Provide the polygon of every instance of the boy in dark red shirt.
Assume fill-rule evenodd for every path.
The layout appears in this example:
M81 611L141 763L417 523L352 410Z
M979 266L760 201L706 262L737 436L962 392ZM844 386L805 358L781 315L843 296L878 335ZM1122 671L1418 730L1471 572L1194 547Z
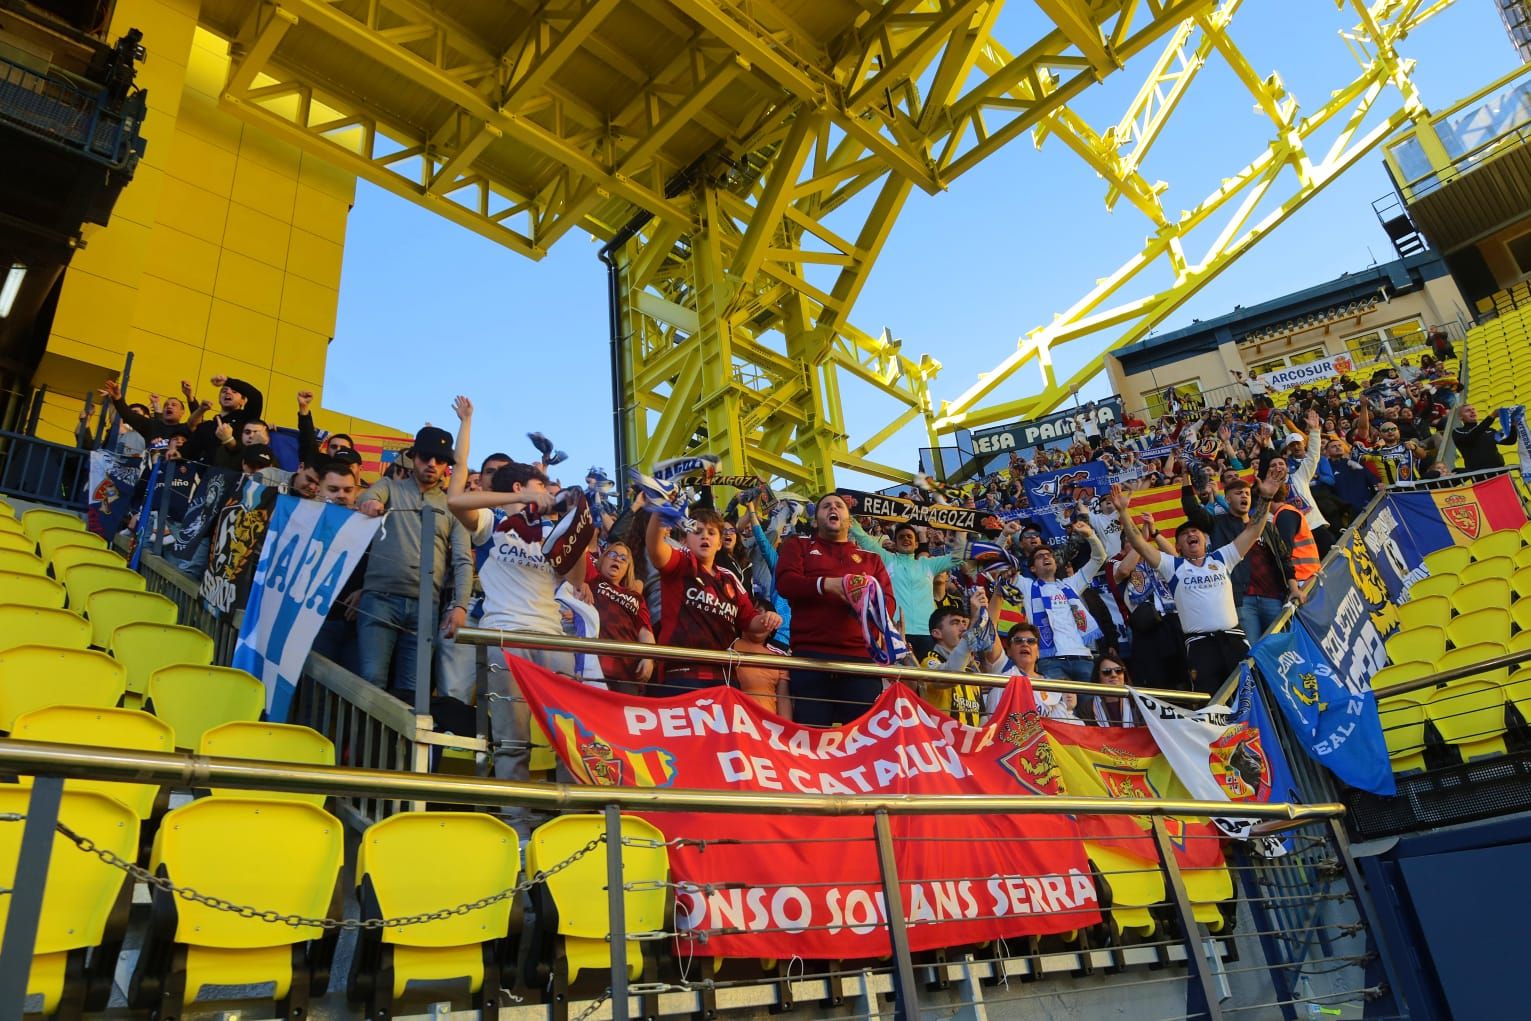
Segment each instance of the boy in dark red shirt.
M849 541L851 518L849 508L841 497L830 492L817 501L814 536L793 536L783 540L778 550L777 590L791 607L791 640L793 655L810 659L872 661L861 623L847 596L845 578L857 575L867 576L880 586L891 620L897 613L891 582L882 560ZM793 670L788 674L794 721L815 726L830 726L855 720L882 693L883 681L875 676L841 673L830 670Z
M782 624L778 614L756 610L742 581L731 572L713 564L722 543L723 519L714 510L704 509L693 512L696 529L685 536L686 549L676 550L665 539L665 525L658 515L650 515L644 543L651 563L661 578L661 645L724 651L741 635L761 642ZM673 661L664 663L657 695L668 695L724 683L737 684L719 665Z

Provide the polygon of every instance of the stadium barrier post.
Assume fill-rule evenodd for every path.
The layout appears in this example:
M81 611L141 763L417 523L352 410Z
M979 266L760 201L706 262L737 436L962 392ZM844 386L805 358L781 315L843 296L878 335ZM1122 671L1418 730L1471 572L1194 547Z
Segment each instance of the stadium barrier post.
M887 810L878 810L874 816L874 830L879 868L885 901L886 921L895 965L891 972L895 1002L895 1017L908 1021L917 1021L921 1017L901 893L901 888L889 818Z
M8 894L11 898L0 949L0 1021L22 1021L27 998L26 991L41 915L51 853L61 804L64 782L61 776L36 776L29 799L12 886Z
M1400 992L1404 987L1395 969L1395 961L1377 923L1378 915L1369 890L1352 853L1346 829L1344 816L1335 816L1326 820L1336 855L1343 867L1346 879L1353 893L1356 910L1383 974L1383 996L1392 1003L1370 1001L1367 1006L1368 1014L1374 1011L1379 1015L1409 1016Z
M1162 816L1154 815L1152 819L1152 829L1159 856L1166 871L1186 946L1186 963L1194 981L1187 986L1188 1001L1187 1010L1190 1014L1205 1014L1209 1021L1222 1021L1223 1016L1213 976L1210 955L1205 955L1205 949L1181 871Z
M629 1013L624 883L623 877L621 808L613 803L604 807L607 862L607 892L609 916L609 935L611 968L610 999L612 1021L628 1021Z

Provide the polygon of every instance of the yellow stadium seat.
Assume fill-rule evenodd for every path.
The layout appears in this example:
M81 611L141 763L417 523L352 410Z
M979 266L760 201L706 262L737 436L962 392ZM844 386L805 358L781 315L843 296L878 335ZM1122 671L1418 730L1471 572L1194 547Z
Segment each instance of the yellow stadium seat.
M606 886L607 849L604 843L551 876L532 893L539 903L530 961L551 971L526 977L530 986L544 986L550 977L555 996L566 996L582 971L607 972L611 962L609 917L606 896L591 896L591 892ZM623 836L652 840L658 847L622 846L624 884L654 880L653 889L627 889L623 897L627 932L659 931L665 926L666 896L662 884L669 880L669 863L662 833L649 822L623 815L621 825ZM605 831L605 819L599 815L564 815L535 829L527 846L526 869L529 875L567 860ZM643 952L644 942L628 939L626 953L629 978L638 979L653 962ZM555 954L555 936L563 941L564 955Z
M67 704L94 707L114 707L121 700L125 687L125 671L122 665L104 654L90 650L61 648L39 645L22 645L0 652L0 730L11 731L17 717L42 707Z
M1393 685L1427 676L1438 671L1434 663L1414 661L1386 666L1371 677L1370 686L1379 693Z
M1182 875L1195 920L1204 925L1213 933L1221 932L1227 923L1222 905L1234 898L1232 876L1225 864L1214 868L1182 869Z
M306 918L338 917L340 902L338 880L345 836L341 822L320 808L302 802L204 798L166 813L155 838L149 866L175 884L211 893L229 901ZM312 991L323 994L335 943L334 930L266 922L154 891L151 922L129 990L129 1004L138 1010L157 1008L160 1017L176 1017L208 987L268 986L279 1016L305 1018Z
M1506 608L1495 607L1482 609L1455 617L1447 625L1447 636L1453 646L1462 647L1483 642L1504 645L1509 642L1512 626L1510 611Z
M66 593L62 585L43 575L32 573L20 574L3 570L0 574L0 603L56 609L62 609L65 603Z
M1513 557L1524 545L1519 530L1507 529L1485 535L1473 541L1468 548L1474 562L1501 557Z
M133 885L124 882L127 874L93 854L85 854L63 834L55 833L51 848L41 913L26 990L28 996L41 996L41 1012L47 1016L79 1016L83 1007L98 1011L106 1008L112 969L121 949ZM127 806L102 794L71 789L64 791L58 819L79 835L126 860L135 860L139 839L139 822ZM0 874L9 879L16 874L23 828L20 823L0 823ZM0 786L0 812L26 815L31 791L10 785ZM0 895L0 929L7 923L12 897ZM91 964L86 964L87 951L95 950ZM17 990L11 989L6 995L20 1000Z
M0 531L0 550L7 550L26 553L35 555L36 549L36 544L21 532Z
M1524 547L1512 558L1517 570L1531 566L1531 546Z
M1528 521L1527 524L1520 526L1519 533L1524 544L1531 544L1531 521Z
M1132 930L1144 937L1152 936L1158 926L1151 909L1165 902L1166 892L1164 875L1156 862L1146 862L1108 846L1086 841L1085 846L1088 857L1104 880L1110 897L1109 917L1117 933Z
M15 739L169 753L175 751L174 734L169 725L147 713L135 710L74 705L53 705L30 711L16 718L11 735ZM159 787L152 784L76 779L66 780L66 790L86 790L110 796L128 806L140 820L147 820L153 812ZM18 779L25 786L30 785L31 777L23 776Z
M1517 601L1531 597L1531 568L1521 568L1517 567L1510 578L1511 589L1513 597Z
M62 580L68 592L68 606L83 613L91 593L105 589L120 589L145 591L147 586L146 577L129 569L96 564L80 564L69 569Z
M7 504L0 507L0 533L25 535L22 523L14 516L13 509Z
M284 724L240 721L232 721L209 729L203 734L198 748L199 754L224 758L262 760L328 766L336 765L335 751L332 743L323 735L308 727ZM213 796L304 801L323 807L326 795L251 791L232 788L212 788Z
M1410 600L1427 598L1431 596L1440 595L1450 596L1460 588L1460 582L1454 574L1440 574L1427 577L1413 583L1409 590L1409 596Z
M44 530L51 528L69 528L82 531L86 529L84 521L75 515L66 512L43 508L35 508L22 513L21 520L23 531L30 538L37 541Z
M1512 606L1511 590L1508 576L1498 578L1484 579L1473 584L1460 587L1450 596L1455 613L1462 614L1485 608L1503 608Z
M1447 633L1442 627L1421 627L1395 632L1385 643L1390 663L1423 662L1433 662L1446 651Z
M1419 599L1411 599L1398 606L1399 625L1403 629L1409 629L1442 625L1451 618L1451 609L1449 600L1443 594Z
M1461 679L1448 682L1429 696L1426 707L1427 714L1444 741L1458 747L1464 759L1504 753L1504 686L1508 679L1508 667L1481 671ZM1485 643L1454 649L1441 658L1437 668L1442 671L1457 669L1504 655L1506 651L1502 644Z
M265 707L265 689L261 682L245 671L219 666L172 665L159 668L150 675L149 695L154 714L173 726L179 748L193 750L199 747L204 734L215 726L234 721L257 721Z
M0 652L19 646L34 644L71 649L87 649L90 643L90 626L82 617L63 609L38 607L10 604L0 604Z
M32 554L14 550L0 550L0 572L26 574L47 575L47 565L43 560ZM2 599L4 593L0 593Z
M1531 665L1523 665L1513 670L1504 687L1506 700L1513 704L1524 721L1531 724Z
M1480 581L1494 579L1509 579L1516 571L1512 557L1500 556L1476 561L1458 573L1458 578L1464 586L1473 584Z
M127 569L127 563L119 554L112 550L88 546L66 545L55 550L48 562L54 577L61 578L70 567L85 563L97 564Z
M1429 695L1427 690L1378 699L1380 720L1393 773L1403 773L1427 768L1424 757L1426 713L1423 698Z
M377 822L363 833L357 854L356 875L362 918L394 918L416 915L493 896L516 885L520 861L516 831L489 814L465 812L405 812ZM419 924L364 931L353 961L349 991L354 1001L367 1003L365 1017L393 1017L393 1000L404 996L411 981L432 989L450 983L474 996L482 1009L494 1009L502 983L494 943L507 935L513 906L509 899L464 914ZM451 862L451 868L421 868L425 862ZM432 1000L447 999L445 993L431 992Z
M145 621L135 621L119 625L112 633L108 651L127 668L127 692L142 696L147 695L149 676L160 667L178 664L211 665L215 654L213 638L193 627Z
M143 622L164 625L175 625L178 619L178 611L175 603L165 596L140 590L108 588L92 592L83 606L92 629L92 644L103 649L109 648L116 630L126 624Z
M105 550L109 548L105 539L93 532L72 528L48 528L38 535L38 545L42 557L51 562L58 550L70 546L75 546Z
M1430 553L1423 558L1423 564L1432 575L1456 573L1472 561L1471 553L1466 547L1449 546Z

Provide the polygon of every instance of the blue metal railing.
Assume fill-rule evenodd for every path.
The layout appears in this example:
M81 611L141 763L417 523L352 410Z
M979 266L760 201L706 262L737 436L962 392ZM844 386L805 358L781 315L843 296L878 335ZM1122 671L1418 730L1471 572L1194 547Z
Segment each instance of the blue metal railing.
M127 166L141 154L143 146L138 131L145 114L145 93L138 89L116 104L105 88L93 93L59 77L42 74L0 57L0 119L42 138L68 145L101 162L116 167Z
M0 431L0 494L80 512L86 509L89 468L89 452L80 448L51 442L18 432Z

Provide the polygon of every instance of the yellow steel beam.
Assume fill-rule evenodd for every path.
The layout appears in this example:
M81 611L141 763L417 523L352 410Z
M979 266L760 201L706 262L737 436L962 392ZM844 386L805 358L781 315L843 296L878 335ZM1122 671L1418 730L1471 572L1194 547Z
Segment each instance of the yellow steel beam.
M568 12L573 20L544 52L540 44L543 40L541 32L537 31L551 12L546 7L539 11L539 17L525 44L536 53L526 70L506 84L499 99L498 107L505 112L516 112L530 99L540 93L552 77L585 43L608 14L616 7L619 0L593 0L576 5L576 10Z

